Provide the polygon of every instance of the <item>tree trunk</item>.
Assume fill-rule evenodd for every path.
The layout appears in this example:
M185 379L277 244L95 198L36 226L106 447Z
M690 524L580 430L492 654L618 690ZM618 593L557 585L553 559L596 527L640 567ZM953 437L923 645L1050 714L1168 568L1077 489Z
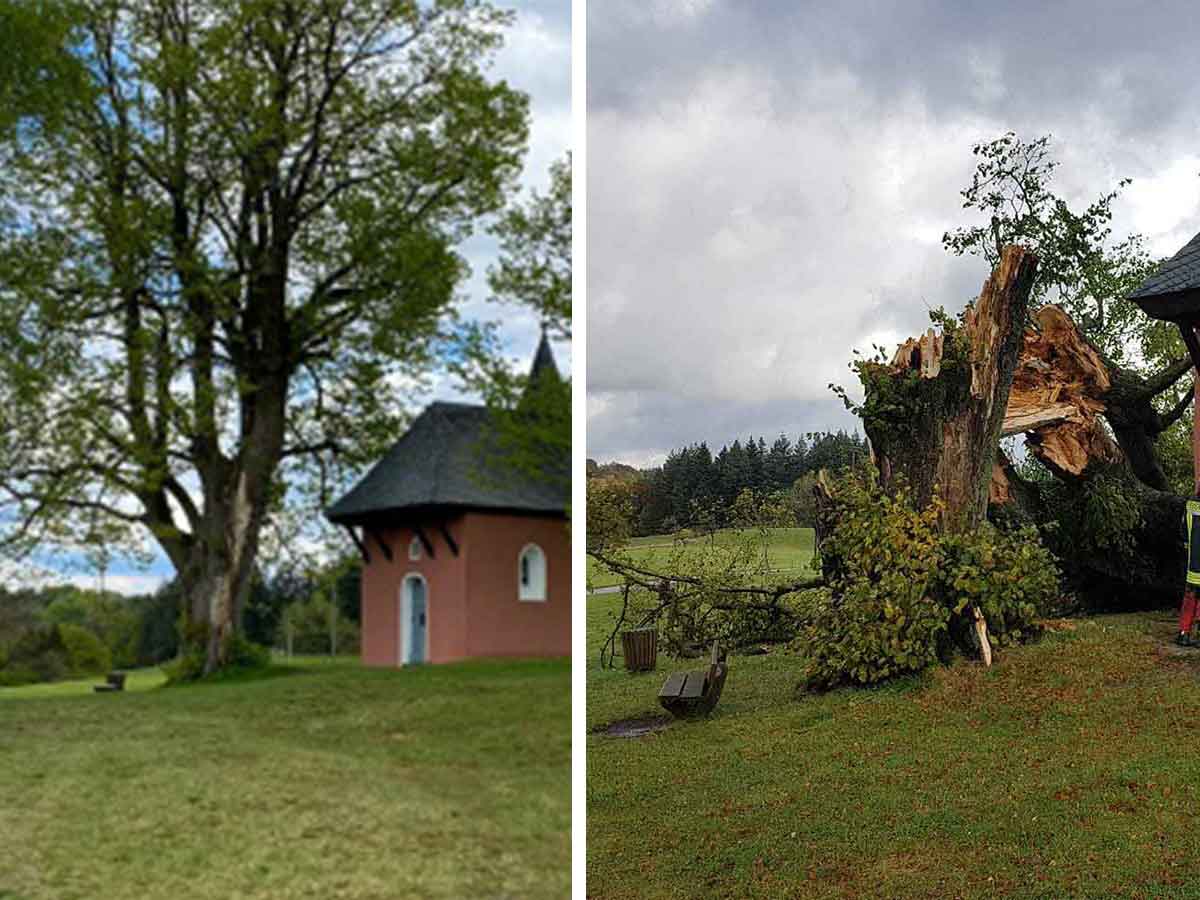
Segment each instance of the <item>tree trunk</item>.
M214 522L218 536L196 543L196 558L188 577L184 577L184 586L191 622L206 626L206 659L204 674L209 675L227 663L230 640L240 629L242 611L249 594L263 512L245 508L244 500L234 503L224 522Z
M973 530L984 521L1003 422L1024 333L1029 297L1038 264L1035 256L1023 247L1007 246L975 302L966 309L961 326L946 328L940 336L930 329L922 338L908 340L897 352L890 365L868 364L860 369L865 387L863 422L885 488L901 477L912 488L917 508L925 508L937 495L944 505L940 527L949 534ZM992 654L984 616L973 606L966 610L985 666L991 664Z
M901 475L912 488L918 508L927 506L936 492L946 506L941 527L952 534L977 527L986 516L988 491L1008 398L1021 345L1029 295L1036 271L1036 256L1022 247L1008 246L977 299L965 312L963 324L938 336L932 331L901 346L890 366L871 364L864 368L864 425L885 487Z

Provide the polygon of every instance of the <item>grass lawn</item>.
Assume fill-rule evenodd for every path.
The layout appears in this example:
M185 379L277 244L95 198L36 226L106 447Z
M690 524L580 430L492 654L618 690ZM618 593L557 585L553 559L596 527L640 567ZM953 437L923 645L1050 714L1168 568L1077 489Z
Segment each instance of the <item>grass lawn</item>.
M772 567L780 571L795 572L798 577L808 572L807 566L813 555L814 533L812 528L775 528L771 530L769 557ZM671 535L657 535L631 539L629 548L640 561L651 566L660 565L669 557L677 539ZM588 556L587 563L588 583L590 587L602 587L618 584L620 579ZM716 533L716 541L723 542L732 540L738 533L737 529L725 529ZM697 538L692 540L706 540L709 538Z
M588 734L588 895L595 898L774 897L1200 897L1200 833L1195 824L1200 795L1199 651L1171 652L1174 616L1163 613L1103 617L1068 623L1036 644L1006 651L991 670L966 662L881 690L842 690L818 697L795 697L797 659L783 651L760 657L733 657L722 700L708 721L674 724L660 733L629 740ZM588 599L588 728L657 709L655 696L667 670L686 665L661 659L658 673L636 676L598 669L598 649L618 597Z
M149 670L132 675L125 695L92 695L92 681L0 690L0 900L104 900L108 898L355 898L566 897L570 887L570 669L568 661L481 661L398 671L361 668L356 661L299 659L254 678L156 690L159 676Z

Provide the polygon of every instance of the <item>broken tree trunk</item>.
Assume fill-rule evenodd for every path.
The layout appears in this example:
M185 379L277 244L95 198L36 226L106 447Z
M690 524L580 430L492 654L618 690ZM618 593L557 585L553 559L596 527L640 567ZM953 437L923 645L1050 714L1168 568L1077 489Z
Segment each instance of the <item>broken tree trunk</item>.
M1002 453L992 472L989 500L994 518L1006 516L1015 521L1042 523L1069 517L1061 526L1097 513L1108 528L1118 515L1130 524L1122 542L1105 535L1095 544L1096 523L1069 536L1059 527L1059 553L1068 581L1088 606L1102 609L1176 603L1184 561L1179 529L1184 499L1170 492L1154 450L1154 439L1191 405L1190 389L1165 416L1154 408L1152 400L1186 375L1186 358L1148 380L1112 364L1099 353L1062 309L1048 305L1033 316L1026 331L1003 424L1004 435L1025 433L1027 449L1062 483L1051 507L1038 485L1022 479ZM1100 506L1096 498L1120 498L1124 508L1088 513Z
M1018 246L1007 246L975 302L967 308L961 325L948 325L941 335L931 331L902 345L890 364L867 364L860 369L865 389L862 420L885 487L901 476L912 489L917 508L925 508L936 494L945 505L940 527L951 534L972 530L984 521L1003 420L1022 342L1029 298L1038 264L1033 252ZM973 607L968 610L985 664L991 665L991 649L983 614Z
M1153 490L1168 491L1168 483L1154 448L1155 439L1185 412L1192 402L1191 391L1185 391L1166 415L1156 409L1153 400L1187 375L1191 362L1186 356L1151 378L1144 378L1105 359L1062 308L1047 305L1038 311L1027 327L1003 425L1003 435L1025 434L1027 447L1053 474L1064 479L1087 479L1092 472L1126 461L1137 478Z
M864 426L885 486L901 475L912 489L919 509L929 504L936 491L945 505L943 528L952 533L973 529L985 519L989 484L1022 339L1029 295L1036 270L1036 257L1023 247L1007 246L976 301L967 309L962 325L948 328L941 336L931 332L903 344L890 365L872 364L862 367L866 395L863 406Z

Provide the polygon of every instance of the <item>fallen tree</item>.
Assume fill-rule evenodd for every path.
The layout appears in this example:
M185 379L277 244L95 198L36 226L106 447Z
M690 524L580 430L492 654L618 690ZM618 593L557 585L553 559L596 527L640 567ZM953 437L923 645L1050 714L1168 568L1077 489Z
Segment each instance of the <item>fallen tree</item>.
M1024 434L1027 451L1053 476L1051 480L1022 477L1007 456L999 454L992 473L989 495L992 517L1039 524L1062 561L1067 578L1084 603L1095 608L1177 603L1184 563L1180 526L1185 499L1167 490L1167 480L1154 448L1155 439L1186 412L1194 398L1191 384L1164 414L1154 407L1154 398L1171 389L1191 368L1187 356L1147 379L1106 359L1061 307L1045 306L1032 317L1026 330L1002 429L1004 435Z
M732 544L719 545L712 541L678 541L668 560L658 570L648 567L618 547L593 545L589 536L589 555L621 581L622 603L601 652L601 666L611 667L624 630L658 626L666 649L676 656L697 656L715 639L732 648L791 641L805 619L805 605L795 601L798 593L822 586L817 574L796 578L777 579L763 557L768 533L753 528Z

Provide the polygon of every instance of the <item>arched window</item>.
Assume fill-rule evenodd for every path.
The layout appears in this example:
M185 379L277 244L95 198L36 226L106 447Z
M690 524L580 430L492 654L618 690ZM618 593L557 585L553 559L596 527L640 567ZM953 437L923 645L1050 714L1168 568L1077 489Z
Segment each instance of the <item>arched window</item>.
M408 556L410 561L417 561L421 559L422 551L421 543L419 537L415 536L411 540L408 549Z
M522 601L541 602L546 600L547 571L546 558L541 548L534 544L528 544L522 550L519 556L518 567L519 599Z

